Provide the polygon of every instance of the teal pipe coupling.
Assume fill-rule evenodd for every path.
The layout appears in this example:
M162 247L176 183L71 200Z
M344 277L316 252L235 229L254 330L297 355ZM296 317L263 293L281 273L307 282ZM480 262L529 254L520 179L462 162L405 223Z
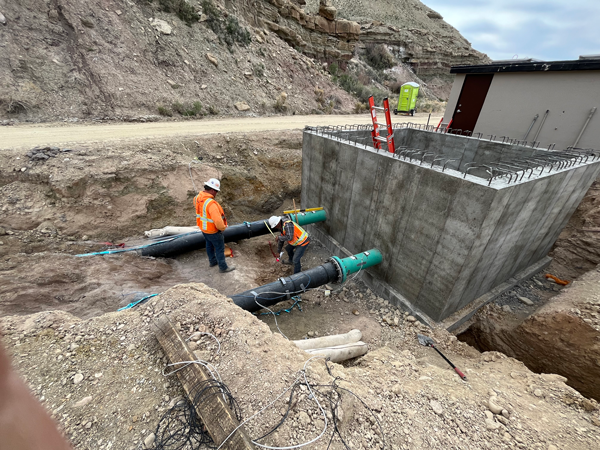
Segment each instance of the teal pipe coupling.
M323 208L323 210L305 212L297 213L292 213L288 215L292 221L296 223L301 226L314 223L326 221L327 216L326 212Z
M381 252L377 249L372 249L343 259L334 256L330 259L337 265L341 280L337 282L346 282L347 276L381 263L383 258Z

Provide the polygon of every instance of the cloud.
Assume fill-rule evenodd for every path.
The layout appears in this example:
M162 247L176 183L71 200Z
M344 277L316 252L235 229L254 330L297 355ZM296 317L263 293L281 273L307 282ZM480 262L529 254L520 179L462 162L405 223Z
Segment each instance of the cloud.
M519 0L455 0L451 2L444 0L422 0L426 5L444 16L444 20L456 28L470 41L475 49L484 52L493 59L504 59L511 58L515 55L546 60L558 60L577 59L579 55L600 53L600 33L596 32L600 18L600 2L587 0Z

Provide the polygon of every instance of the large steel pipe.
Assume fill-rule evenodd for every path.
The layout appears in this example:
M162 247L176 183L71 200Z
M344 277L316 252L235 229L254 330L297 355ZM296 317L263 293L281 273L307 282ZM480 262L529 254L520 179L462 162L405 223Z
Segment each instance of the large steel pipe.
M287 277L283 277L274 282L231 296L234 303L243 309L251 312L274 305L282 301L290 299L294 296L328 283L347 281L347 276L378 264L382 261L382 256L379 250L374 249L342 259L334 256L325 264Z
M205 242L204 235L200 232L196 232L179 236L175 236L164 242L160 242L138 249L137 252L142 256L165 257L170 257L190 251L205 248ZM225 242L237 241L263 235L269 234L270 232L265 220L250 222L229 226L223 233ZM326 220L326 214L325 210L320 210L289 215L291 219L300 225L305 225L320 222Z

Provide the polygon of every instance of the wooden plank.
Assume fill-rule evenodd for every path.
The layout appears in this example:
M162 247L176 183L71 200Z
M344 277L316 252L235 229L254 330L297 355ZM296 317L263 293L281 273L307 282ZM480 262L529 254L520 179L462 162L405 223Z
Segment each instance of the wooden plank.
M176 373L189 399L193 403L198 414L214 442L219 446L239 425L237 418L226 402L222 395L214 395L199 403L194 401L194 388L203 382L213 379L205 368L198 364L173 366L173 370L185 366ZM192 361L197 359L184 340L165 315L154 323L156 337L171 362ZM255 448L242 426L227 441L222 448L229 450L249 450Z

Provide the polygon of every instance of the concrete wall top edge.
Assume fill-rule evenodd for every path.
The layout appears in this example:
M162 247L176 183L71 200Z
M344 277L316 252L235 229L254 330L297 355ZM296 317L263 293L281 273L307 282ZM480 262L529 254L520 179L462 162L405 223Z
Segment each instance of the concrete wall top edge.
M359 144L351 140L329 135L324 135L311 130L307 130L303 132L325 139L353 146L358 149L401 163L407 164L436 172L443 176L454 178L459 178L477 185L497 191L528 183L533 182L581 167L600 164L600 160L577 163L571 166L560 169L534 168L532 174L528 170L524 175L521 170L509 180L509 176L493 179L490 184L489 178L482 178L485 174L483 170L478 171L483 176L477 176L450 168L456 162L451 162L445 167L431 164L431 156L422 161L408 158L390 153L386 150L377 150L371 146ZM501 152L507 149L522 151L533 150L529 148L510 144L477 139L473 137L448 135L422 130L411 130L434 136L442 136L470 142L477 141L487 144L492 142L494 146L502 146ZM548 150L536 149L542 153Z

